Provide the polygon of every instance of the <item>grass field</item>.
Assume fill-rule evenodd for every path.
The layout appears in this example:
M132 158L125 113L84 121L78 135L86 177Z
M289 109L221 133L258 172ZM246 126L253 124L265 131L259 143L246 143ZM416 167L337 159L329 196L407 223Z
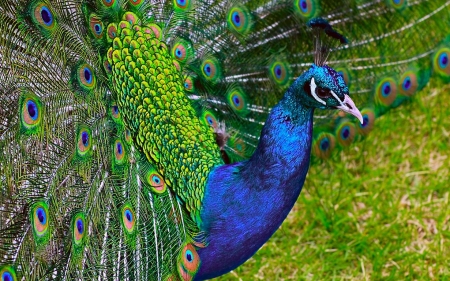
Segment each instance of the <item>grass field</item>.
M294 208L275 235L246 263L232 272L215 280L450 280L450 212L449 203L450 181L450 87L437 91L427 87L412 100L377 120L374 131L365 141L356 144L334 155L333 159L312 165L302 192Z

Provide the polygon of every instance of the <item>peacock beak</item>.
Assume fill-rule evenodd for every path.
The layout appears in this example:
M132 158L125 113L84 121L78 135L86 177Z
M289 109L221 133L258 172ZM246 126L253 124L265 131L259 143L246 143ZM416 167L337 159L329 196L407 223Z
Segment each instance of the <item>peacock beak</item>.
M340 105L335 108L337 108L354 116L363 124L363 118L361 113L352 100L348 95L345 95L343 100Z

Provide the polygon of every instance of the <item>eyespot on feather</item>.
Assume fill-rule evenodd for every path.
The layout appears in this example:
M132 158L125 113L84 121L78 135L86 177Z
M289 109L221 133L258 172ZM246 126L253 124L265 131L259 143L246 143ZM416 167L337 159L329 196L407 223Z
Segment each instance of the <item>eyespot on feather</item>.
M171 50L172 57L181 63L184 64L190 59L192 58L193 54L193 52L191 44L187 40L181 39L177 39L174 43Z
M39 106L39 101L36 99L31 98L33 97L28 97L23 104L22 112L22 116L23 122L27 124L25 125L31 126L35 125L39 122L41 118L41 114Z
M395 100L397 95L397 88L395 80L391 78L386 78L382 79L377 85L375 89L375 99L377 103L378 104L385 107L389 107Z
M324 159L329 158L333 150L334 150L336 141L335 138L332 134L325 132L320 132L315 138L313 142L313 154L318 157L322 159Z
M44 201L38 201L31 206L30 213L30 217L32 222L32 226L33 232L35 238L36 244L39 244L48 238L49 234L49 221L50 223L48 204Z
M361 112L361 114L363 118L363 123L362 125L359 121L357 125L358 131L361 135L366 136L373 130L376 118L374 110L373 110L369 108L364 108Z
M136 217L133 209L131 205L129 204L125 204L123 207L121 212L122 222L124 229L130 234L132 234L134 232L136 224Z
M288 65L285 61L275 60L269 67L269 75L272 80L273 81L278 85L283 87L287 85L291 77L290 70Z
M40 98L35 95L34 93L23 90L21 95L19 99L20 107L19 105L20 110L19 114L21 122L21 131L27 135L36 134L42 131L43 107Z
M88 127L84 126L82 126L78 129L77 138L77 154L81 157L85 157L88 155L90 155L92 146L91 131Z
M73 246L78 247L82 245L85 239L86 235L87 227L86 223L85 214L80 212L80 213L75 214L72 219L72 234Z
M98 39L102 38L103 36L104 27L102 22L100 18L93 14L92 14L89 19L89 23L90 29L94 37L95 37Z
M320 7L319 2L318 0L293 0L294 10L297 16L304 20L308 20L318 15L320 11Z
M209 58L204 59L201 65L201 69L203 76L206 80L214 83L218 81L221 77L221 71L218 60L216 58L212 57L207 57Z
M246 96L245 95L241 88L239 88L235 87L235 88L230 89L227 94L227 101L229 105L237 114L244 115L248 113L247 106Z
M93 70L92 67L85 63L79 63L73 70L72 75L75 76L72 80L73 85L77 92L80 91L87 93L91 92L96 86L96 78Z
M227 24L229 29L233 32L237 34L245 35L246 34L250 31L252 24L251 16L249 11L248 10L245 6L238 5L230 8L228 12L227 19Z
M174 57L180 61L181 61L185 60L186 56L186 50L184 46L181 44L179 43L175 45L172 52L173 52Z
M186 244L182 249L179 256L178 261L179 264L178 267L179 274L182 279L182 280L187 281L193 280L193 278L198 270L200 265L200 258L195 248L192 244Z
M440 78L441 78L446 82L450 82L450 48L446 47L442 47L437 50L433 56L433 68L434 72L438 74Z
M33 23L43 31L49 32L54 30L56 27L56 21L55 16L50 6L42 2L36 1L37 2L32 2L30 9L31 16Z
M207 110L205 110L202 114L201 119L202 117L203 122L209 126L214 127L212 128L217 128L218 126L218 124L216 116L211 112Z
M400 78L398 87L400 95L401 94L407 96L411 96L415 94L417 90L419 85L418 82L418 77L416 72L409 70L411 71L406 71Z
M193 92L195 91L193 78L189 76L187 77L186 78L184 82L184 89L189 92Z
M153 168L152 168L147 172L146 176L147 182L150 186L152 191L159 194L163 193L167 190L167 186L165 182L163 177Z
M353 123L349 121L342 121L337 127L335 133L336 138L338 143L342 146L346 147L350 145L353 141L356 135L356 131L355 127Z
M191 0L173 0L173 3L174 11L178 13L182 13L187 12L191 9L193 5Z
M1 281L17 281L17 278L16 273L13 267L11 266L3 265L5 266L0 266L0 275Z
M110 111L111 109L111 115L113 119L120 119L121 115L120 116L120 111L118 105L112 105Z
M125 159L125 153L126 155L125 149L121 140L116 140L114 143L114 159L115 163L119 165L124 163Z

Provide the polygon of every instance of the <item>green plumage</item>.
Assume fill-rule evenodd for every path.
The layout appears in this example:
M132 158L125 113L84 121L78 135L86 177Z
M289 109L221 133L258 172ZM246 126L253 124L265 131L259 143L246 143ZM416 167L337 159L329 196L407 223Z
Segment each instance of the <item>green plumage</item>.
M166 184L185 202L187 210L192 213L194 220L198 220L197 216L201 205L202 196L208 174L213 167L223 163L211 129L208 125L201 122L184 92L182 74L174 65L167 46L154 36L153 32L147 33L140 31L146 28L138 25L130 27L128 22L120 22L116 37L113 41L113 47L108 50L109 63L113 66L110 81L114 86L114 90L124 119L134 138L135 145L146 155L148 161L154 164L165 179Z
M316 111L313 150L314 157L327 158L337 149L350 145L370 133L377 118L412 97L434 77L443 84L450 81L448 58L450 52L448 30L450 4L445 1L259 1L128 1L124 0L48 1L0 0L0 274L11 276L11 280L71 279L100 280L191 280L201 265L196 249L208 246L207 235L199 229L205 187L211 170L224 163L248 159L255 150L264 123L272 107L278 102L292 82L314 63L314 36L306 26L306 21L317 16L324 17L350 40L349 45L333 46L327 63L342 74L367 123L363 127L354 117Z

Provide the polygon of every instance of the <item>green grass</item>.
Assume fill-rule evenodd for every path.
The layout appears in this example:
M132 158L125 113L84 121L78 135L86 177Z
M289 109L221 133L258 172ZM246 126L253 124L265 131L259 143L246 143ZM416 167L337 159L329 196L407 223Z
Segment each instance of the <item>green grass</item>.
M294 208L275 235L245 264L217 280L450 280L450 211L449 202L450 180L450 104L449 87L437 91L427 87L411 101L391 111L377 121L374 130L367 139L334 155L332 159L312 165L302 192Z

